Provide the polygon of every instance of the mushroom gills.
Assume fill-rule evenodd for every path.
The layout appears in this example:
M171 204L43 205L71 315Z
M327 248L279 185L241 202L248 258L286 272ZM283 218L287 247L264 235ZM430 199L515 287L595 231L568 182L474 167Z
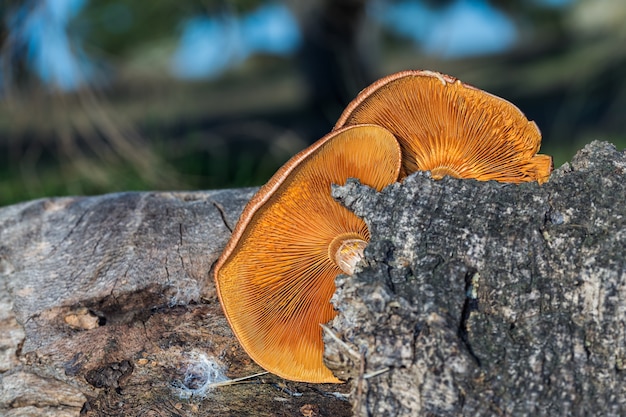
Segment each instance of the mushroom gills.
M214 271L217 293L229 324L242 346L254 361L267 370L285 379L306 382L341 382L323 363L324 346L321 326L334 318L337 314L330 300L335 291L335 277L342 272L352 274L371 235L364 221L331 197L331 184L345 184L348 178L357 178L362 183L379 191L398 180L402 157L399 143L388 130L376 125L359 125L333 131L288 161L250 201L244 210L223 253L217 262Z
M445 176L516 183L536 181L540 184L548 180L552 167L552 157L538 153L541 141L541 134L536 124L528 120L519 108L506 100L464 83L450 76L429 71L403 71L380 79L362 91L346 108L335 125L335 129L366 123L376 124L389 130L399 142L403 153L402 177L417 171L431 171L432 178L439 179Z

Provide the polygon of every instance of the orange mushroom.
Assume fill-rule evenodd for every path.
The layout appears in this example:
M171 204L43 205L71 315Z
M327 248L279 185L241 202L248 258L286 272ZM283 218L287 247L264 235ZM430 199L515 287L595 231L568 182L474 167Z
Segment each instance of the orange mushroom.
M320 324L329 321L337 314L329 301L335 290L334 278L342 272L351 274L369 239L369 232L364 221L331 198L331 183L342 184L351 176L378 190L397 180L401 163L400 147L391 133L378 126L362 125L340 129L327 135L288 161L251 200L244 210L227 246L215 266L214 275L218 294L226 316L236 336L250 357L265 369L286 379L309 382L340 382L323 363L323 344Z
M400 143L403 155L403 177L417 170L431 171L433 178L439 179L446 175L461 178L471 178L515 183L531 181L546 182L552 169L552 158L547 155L536 154L540 148L541 134L535 123L528 120L520 110L508 101L466 84L450 76L430 71L403 71L381 79L365 89L348 105L335 125L335 129L364 123L380 125L392 132Z

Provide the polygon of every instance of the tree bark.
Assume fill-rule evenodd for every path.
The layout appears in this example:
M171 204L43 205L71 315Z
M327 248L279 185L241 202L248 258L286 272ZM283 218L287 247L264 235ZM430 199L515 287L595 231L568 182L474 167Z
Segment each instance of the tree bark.
M367 221L372 237L360 270L352 277L339 276L333 301L340 313L325 334L327 362L339 376L351 378L347 385L289 383L267 374L242 384L211 388L209 383L262 371L244 353L229 329L218 302L210 271L253 189L176 193L128 193L89 197L46 199L0 208L0 414L10 416L145 415L174 416L339 416L356 415L626 415L626 155L609 145L596 142L583 149L572 162L558 169L547 183L514 185L447 178L434 182L427 173L418 173L378 193L353 181L332 191L336 198Z
M336 372L355 376L356 394L354 399L359 415L378 416L520 416L626 416L626 155L610 145L594 142L578 153L574 160L555 171L548 182L540 186L535 183L517 185L448 178L434 182L427 173L419 173L378 193L355 182L334 189L334 196L366 221L373 237L365 252L367 262L353 278L338 277L334 302L339 312L331 327L345 345L326 335L326 359ZM362 377L378 370L387 371L369 379Z
M0 209L0 372L0 415L7 416L246 416L350 415L350 405L340 392L348 390L346 385L316 385L289 383L271 375L254 378L249 383L215 388L207 387L210 383L254 374L263 371L249 359L232 334L218 302L210 271L225 244L244 205L256 189L242 189L192 193L128 193L89 197L43 199Z

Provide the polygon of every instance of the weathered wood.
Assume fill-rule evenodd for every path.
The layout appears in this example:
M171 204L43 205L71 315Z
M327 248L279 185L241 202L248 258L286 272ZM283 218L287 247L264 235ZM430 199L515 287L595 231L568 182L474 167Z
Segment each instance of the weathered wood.
M572 163L557 170L546 184L513 185L449 179L434 181L421 172L378 193L352 182L333 191L341 201L367 220L373 238L361 271L351 278L339 277L335 302L340 313L331 325L345 346L328 336L326 358L339 375L354 377L348 385L315 385L287 383L273 376L256 377L250 383L206 390L206 381L240 377L260 371L248 358L233 337L217 301L210 271L252 189L188 193L130 193L88 197L38 200L0 209L0 414L10 416L142 415L177 416L241 415L332 416L350 415L353 404L359 415L626 415L626 155L606 144L594 143L581 151ZM385 372L369 378L362 377L380 370ZM351 388L350 403L342 398Z
M436 182L423 172L377 193L354 182L334 190L334 195L367 221L373 238L365 253L369 262L352 278L339 277L334 301L340 313L331 326L357 355L350 355L346 347L326 337L326 358L338 372L351 373L357 377L355 402L361 415L407 416L426 415L448 416L509 415L555 416L626 416L626 153L596 141L577 154L572 163L559 168L545 185L484 183L449 178ZM359 375L389 368L385 374L359 381Z
M339 396L331 395L338 387L287 383L271 375L254 379L250 383L206 390L207 379L236 378L260 372L239 346L224 317L217 299L210 271L243 207L255 189L190 193L128 193L90 197L45 199L0 209L0 328L2 332L0 371L0 414L10 416L42 415L65 416L90 415L158 416L303 415L299 408L318 410L324 415L350 415L350 405Z

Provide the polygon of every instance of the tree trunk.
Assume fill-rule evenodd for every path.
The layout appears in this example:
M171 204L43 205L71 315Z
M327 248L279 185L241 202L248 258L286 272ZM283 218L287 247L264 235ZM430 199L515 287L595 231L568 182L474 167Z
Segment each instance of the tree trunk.
M572 163L558 169L547 183L514 185L447 178L434 182L426 172L417 174L378 193L353 181L333 189L334 196L366 220L373 236L360 271L352 277L338 276L334 302L340 313L326 333L326 360L339 376L352 378L347 385L290 383L268 374L237 385L214 387L210 383L249 375L262 371L245 354L230 331L217 300L210 271L246 201L255 189L176 193L127 193L90 197L46 199L0 208L0 414L10 416L149 415L170 416L332 416L365 415L626 415L626 154L597 141L580 152Z

